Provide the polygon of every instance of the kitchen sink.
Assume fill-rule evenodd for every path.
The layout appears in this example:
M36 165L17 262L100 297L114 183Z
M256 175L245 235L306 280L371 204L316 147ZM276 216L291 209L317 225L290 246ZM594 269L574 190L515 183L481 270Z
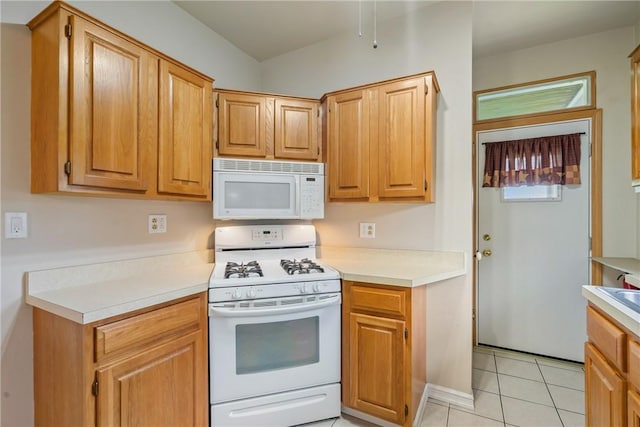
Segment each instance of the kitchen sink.
M636 312L640 313L640 290L632 290L621 288L600 287L601 291L605 293Z

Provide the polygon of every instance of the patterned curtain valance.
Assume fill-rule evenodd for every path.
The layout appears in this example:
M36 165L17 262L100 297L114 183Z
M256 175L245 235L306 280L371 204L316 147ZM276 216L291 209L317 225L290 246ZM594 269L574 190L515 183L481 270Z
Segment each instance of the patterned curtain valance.
M482 187L514 187L528 185L580 184L580 133L550 136L517 140L485 143L485 165L483 183Z

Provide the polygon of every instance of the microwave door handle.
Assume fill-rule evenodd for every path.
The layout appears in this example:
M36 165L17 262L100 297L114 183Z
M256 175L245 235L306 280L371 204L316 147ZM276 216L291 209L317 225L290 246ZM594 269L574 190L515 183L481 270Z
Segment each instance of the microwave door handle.
M250 317L268 315L288 314L302 312L326 307L342 303L341 302L341 296L338 294L320 302L316 301L288 306L279 306L271 308L255 308L239 309L221 307L217 307L210 305L208 310L209 316L226 317Z

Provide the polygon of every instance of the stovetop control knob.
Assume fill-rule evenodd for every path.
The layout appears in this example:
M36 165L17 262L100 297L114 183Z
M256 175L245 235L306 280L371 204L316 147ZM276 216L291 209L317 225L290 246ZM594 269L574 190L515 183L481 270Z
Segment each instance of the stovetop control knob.
M307 293L307 286L306 284L302 284L300 289L300 293L303 294Z
M319 282L315 282L313 285L313 291L317 293L318 292L320 292L320 284Z
M256 297L256 293L255 289L251 288L247 291L247 297L250 298L254 298Z
M232 295L231 295L233 299L240 299L242 295L240 289L236 288L232 293Z

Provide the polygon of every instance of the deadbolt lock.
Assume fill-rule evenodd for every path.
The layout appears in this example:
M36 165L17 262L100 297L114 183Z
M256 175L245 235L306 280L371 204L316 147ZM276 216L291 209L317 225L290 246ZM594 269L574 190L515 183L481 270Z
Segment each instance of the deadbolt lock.
M486 257L488 257L492 255L492 251L490 249L486 249L482 251L482 255Z

